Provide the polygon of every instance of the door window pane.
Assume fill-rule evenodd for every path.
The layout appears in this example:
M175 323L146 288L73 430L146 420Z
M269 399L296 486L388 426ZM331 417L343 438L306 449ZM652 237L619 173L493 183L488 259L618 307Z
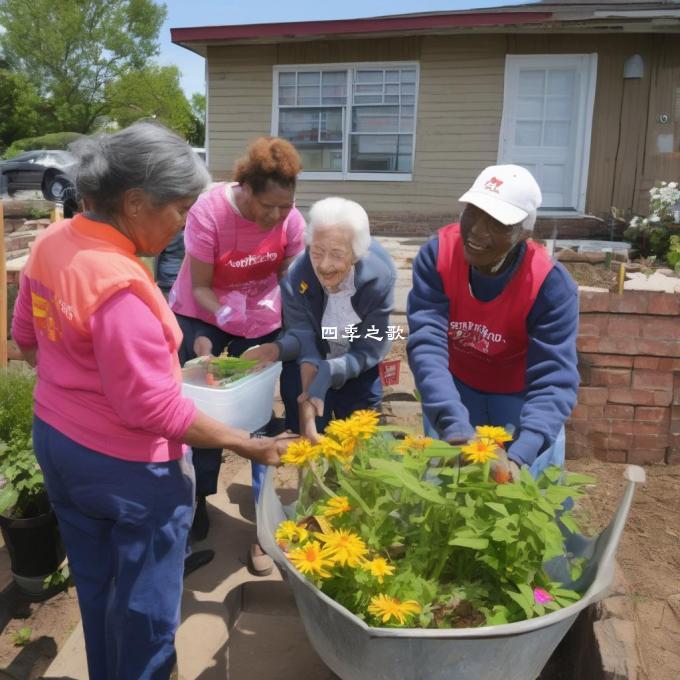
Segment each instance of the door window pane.
M543 96L545 89L545 71L541 70L521 70L519 74L519 82L518 87L520 96Z
M575 80L576 73L572 70L550 70L548 73L548 82L547 91L548 95L555 95L572 96L574 92Z
M539 122L516 122L515 143L518 146L540 146L541 142L541 138L542 124Z
M562 147L568 146L571 126L570 122L558 122L546 121L544 131L544 137L543 142L545 146Z
M573 109L573 101L571 98L558 96L547 97L546 106L546 118L552 120L559 120L566 121L571 120Z
M544 97L519 97L517 103L517 118L522 119L542 120L544 107Z

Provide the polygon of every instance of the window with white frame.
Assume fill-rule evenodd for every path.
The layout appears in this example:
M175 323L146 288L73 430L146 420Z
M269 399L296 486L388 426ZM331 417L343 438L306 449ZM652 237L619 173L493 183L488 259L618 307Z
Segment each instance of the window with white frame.
M375 64L274 67L274 95L272 133L287 139L295 145L301 157L304 169L303 177L323 179L409 179L413 169L418 71L417 64Z

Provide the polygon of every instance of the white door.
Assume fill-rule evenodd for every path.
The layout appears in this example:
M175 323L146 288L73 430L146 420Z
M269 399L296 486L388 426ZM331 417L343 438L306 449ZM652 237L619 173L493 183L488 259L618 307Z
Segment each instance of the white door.
M563 212L584 211L587 174L590 148L590 136L594 98L597 54L587 55L507 55L506 63L504 101L499 148L499 163L513 163L527 168L536 177L543 194L542 210Z

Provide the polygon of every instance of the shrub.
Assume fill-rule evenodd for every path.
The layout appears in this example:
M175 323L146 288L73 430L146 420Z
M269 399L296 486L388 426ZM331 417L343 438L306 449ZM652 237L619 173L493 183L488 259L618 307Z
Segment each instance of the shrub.
M673 235L680 233L680 227L675 218L680 205L680 189L677 182L664 182L651 188L649 192L650 198L650 214L646 217L635 216L630 222L630 226L624 233L624 238L632 243L642 256L646 257L651 256L668 259L669 249L671 245L670 240Z
M68 145L83 136L79 133L71 132L57 132L35 137L27 138L16 140L8 147L5 153L5 158L9 159L25 151L41 149L67 149Z
M30 372L21 370L4 371L0 370L0 441L7 442L16 437L27 438L31 436L33 412L33 391L35 383L34 375Z

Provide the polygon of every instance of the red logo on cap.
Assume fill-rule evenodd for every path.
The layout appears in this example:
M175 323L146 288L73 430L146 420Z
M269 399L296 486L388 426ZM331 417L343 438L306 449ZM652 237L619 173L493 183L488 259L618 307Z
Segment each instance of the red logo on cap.
M504 181L497 179L495 176L485 183L485 189L499 194L499 189L503 182Z

